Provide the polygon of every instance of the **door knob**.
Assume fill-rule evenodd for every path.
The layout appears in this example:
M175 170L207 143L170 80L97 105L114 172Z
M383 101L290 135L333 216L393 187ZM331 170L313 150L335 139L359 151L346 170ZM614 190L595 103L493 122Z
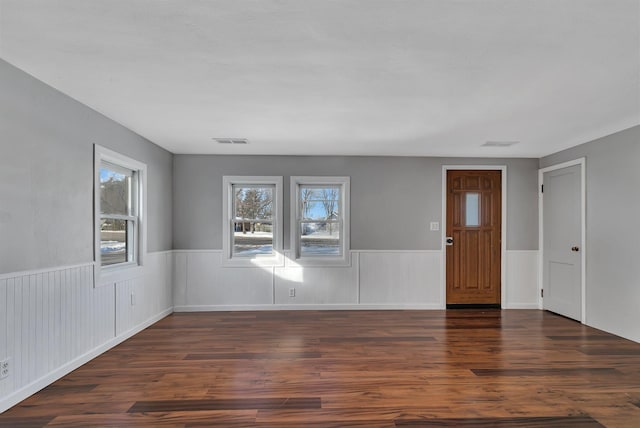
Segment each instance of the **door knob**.
M571 249L571 251L576 252L580 251L579 250L579 247L577 246L573 246Z
M453 238L451 237L446 237L446 240L445 241L447 246L452 246L453 244Z

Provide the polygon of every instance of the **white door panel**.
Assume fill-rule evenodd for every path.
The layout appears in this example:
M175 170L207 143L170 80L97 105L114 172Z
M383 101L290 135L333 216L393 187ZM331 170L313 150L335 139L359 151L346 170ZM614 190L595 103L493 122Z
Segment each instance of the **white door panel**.
M578 320L582 319L582 295L581 236L582 230L581 199L581 164L543 173L544 190L543 195L543 238L544 242L543 255L543 267L544 309Z

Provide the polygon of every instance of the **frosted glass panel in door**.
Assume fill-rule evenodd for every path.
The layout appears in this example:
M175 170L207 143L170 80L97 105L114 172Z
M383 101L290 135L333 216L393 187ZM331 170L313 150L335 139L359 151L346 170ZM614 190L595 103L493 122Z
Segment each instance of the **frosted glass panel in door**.
M465 224L467 226L480 226L479 201L479 193L466 193L465 211L465 215L466 219Z

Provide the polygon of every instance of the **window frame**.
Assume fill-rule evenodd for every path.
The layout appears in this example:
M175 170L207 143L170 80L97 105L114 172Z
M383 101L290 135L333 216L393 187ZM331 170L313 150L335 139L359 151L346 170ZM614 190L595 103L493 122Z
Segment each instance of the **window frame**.
M350 247L350 177L346 176L290 176L290 235L291 259L301 266L351 266ZM300 247L301 239L301 225L303 221L301 213L300 195L302 186L337 186L341 188L340 197L340 202L342 210L340 225L340 255L302 255Z
M109 283L130 277L142 268L147 248L146 218L147 174L147 168L146 164L119 153L96 144L94 144L94 257L95 269L94 286ZM117 214L102 215L100 201L100 170L104 163L113 165L116 170L131 171L132 175L131 196L131 213L127 215ZM104 217L128 221L129 227L132 227L132 233L127 233L127 246L131 259L127 261L103 266L101 259L101 221Z
M284 266L283 243L283 176L223 176L223 198L222 229L223 243L222 266L231 267L263 267ZM233 187L237 185L244 186L273 186L273 210L271 223L273 234L272 255L261 255L233 256L233 224L234 220L233 213L235 208Z

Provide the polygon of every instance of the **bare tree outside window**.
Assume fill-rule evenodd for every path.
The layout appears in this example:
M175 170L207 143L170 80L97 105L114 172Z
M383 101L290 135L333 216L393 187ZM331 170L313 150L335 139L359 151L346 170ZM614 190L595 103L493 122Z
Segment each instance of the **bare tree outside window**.
M223 264L231 266L261 266L282 265L284 259L282 251L282 217L280 212L282 208L282 177L268 176L223 176L223 222L225 226L225 232L223 236Z
M274 188L266 186L244 185L233 185L234 200L233 223L233 254L250 256L258 254L273 254L273 210Z
M347 262L347 252L345 236L345 229L348 233L349 225L343 216L349 213L348 201L349 189L349 177L291 177L292 183L292 204L295 199L292 212L292 239L296 259L317 258L316 262L324 258L321 263L336 263L341 264Z
M302 211L304 219L310 218L310 214L312 206L310 202L312 199L314 194L314 190L309 188L303 188L301 191L300 197L302 204Z
M322 188L322 198L321 202L324 208L327 220L331 220L339 214L336 211L338 200L338 188ZM329 234L332 235L333 231L332 222L329 222Z
M259 188L238 188L235 193L235 198L236 218L249 221L241 222L242 232L246 234L248 227L253 234L256 230L256 220L270 220L272 216L272 194L271 189Z

